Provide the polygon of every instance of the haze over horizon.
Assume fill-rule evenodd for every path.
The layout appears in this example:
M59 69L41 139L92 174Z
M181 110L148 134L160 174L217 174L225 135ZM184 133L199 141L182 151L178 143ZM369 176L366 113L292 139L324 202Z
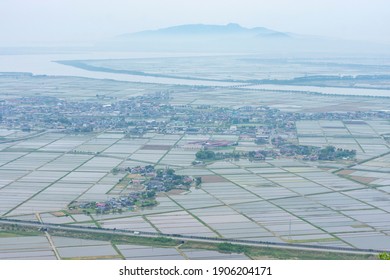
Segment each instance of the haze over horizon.
M226 0L217 0L202 3L203 0L194 1L164 0L147 0L139 2L120 0L81 1L73 0L64 1L60 0L47 1L43 0L30 1L16 0L2 0L0 4L0 31L2 35L0 42L0 47L58 46L89 45L123 34L156 29L185 24L200 24L223 25L230 23L237 23L246 28L263 27L282 32L337 38L345 40L354 40L390 44L390 30L386 27L390 26L390 4L387 0L357 1L347 0L342 2L333 0L329 1L318 1L300 0L292 2L286 0L266 1L244 0L240 1Z

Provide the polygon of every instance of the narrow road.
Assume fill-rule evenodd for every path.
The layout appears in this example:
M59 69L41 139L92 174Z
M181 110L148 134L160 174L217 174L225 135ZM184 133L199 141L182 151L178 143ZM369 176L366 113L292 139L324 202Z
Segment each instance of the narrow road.
M48 241L57 259L60 260L61 258L56 248L50 235L46 230L45 233L45 234ZM43 224L43 222L41 218L39 213L36 213L35 215L37 218L40 224Z

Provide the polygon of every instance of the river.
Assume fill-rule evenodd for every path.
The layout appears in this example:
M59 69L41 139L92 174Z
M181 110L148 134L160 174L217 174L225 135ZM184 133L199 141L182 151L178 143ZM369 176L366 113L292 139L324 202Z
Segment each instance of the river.
M101 59L119 59L142 58L164 57L185 56L199 56L205 54L193 54L151 53L84 53L62 54L45 54L5 55L0 55L0 72L28 72L37 75L68 76L73 76L100 79L109 79L122 81L146 83L169 84L177 85L200 86L230 86L239 85L238 83L211 81L207 81L187 79L181 79L157 77L124 74L90 71L57 63L54 61L67 60L78 60Z
M269 91L275 90L295 92L309 92L325 94L330 95L341 95L364 96L389 97L390 97L390 90L384 89L355 88L351 87L330 87L308 86L282 85L271 84L262 84L258 85L248 86L244 88L250 89L265 90L271 90Z
M0 72L28 72L37 75L68 76L73 76L100 79L108 79L132 82L180 85L195 86L211 86L226 87L243 85L239 83L218 81L208 81L188 79L181 79L158 77L114 73L91 71L57 63L54 61L64 60L115 59L147 58L162 57L204 56L209 54L177 53L127 53L117 52L113 53L103 52L80 52L78 53L46 54L29 54L21 55L17 54L11 55L0 55ZM359 96L367 96L390 97L390 90L354 88L330 87L306 86L299 86L272 84L246 86L245 89L274 90L278 90L296 92L314 92L324 94L348 95Z

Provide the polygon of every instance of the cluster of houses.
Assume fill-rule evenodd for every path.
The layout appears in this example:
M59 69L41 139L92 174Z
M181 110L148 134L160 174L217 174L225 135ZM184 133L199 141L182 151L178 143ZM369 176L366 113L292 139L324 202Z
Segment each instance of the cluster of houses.
M85 212L94 211L101 214L109 212L121 212L125 209L126 210L133 210L137 203L142 205L143 198L148 195L143 192L136 192L126 196L114 197L102 202L88 202L74 203L69 206L69 209L76 209L78 208L84 210Z
M194 180L192 177L183 175L177 175L173 169L168 168L155 170L155 168L151 165L147 166L141 166L125 168L121 170L118 169L114 172L124 172L127 174L123 177L127 179L130 174L138 176L129 176L133 178L126 183L131 184L135 184L138 188L143 187L138 191L130 191L128 194L110 198L105 201L97 201L75 202L71 203L68 208L71 210L74 209L81 209L84 213L93 211L97 213L102 213L122 212L128 210L133 210L138 207L145 207L157 205L156 196L158 193L165 192L175 189L187 190L194 184ZM123 183L123 179L119 181Z
M386 111L354 112L297 113L285 112L265 106L244 106L237 108L226 108L203 105L171 105L169 91L121 99L111 99L102 94L96 94L96 100L87 102L74 101L48 96L38 96L15 98L0 101L0 126L10 129L22 128L27 129L61 129L72 132L85 132L100 131L108 129L119 129L131 135L141 135L148 132L167 133L207 134L212 133L242 135L247 135L253 138L266 137L283 132L295 131L295 120L313 120L317 119L338 120L363 120L369 118L390 118L390 112Z

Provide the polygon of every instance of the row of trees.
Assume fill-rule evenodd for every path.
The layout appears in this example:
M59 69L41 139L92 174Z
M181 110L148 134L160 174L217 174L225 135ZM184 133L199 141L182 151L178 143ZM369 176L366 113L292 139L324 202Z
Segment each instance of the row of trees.
M298 155L315 158L317 160L326 160L330 161L342 159L354 159L356 156L356 150L351 150L339 148L335 148L334 146L328 146L324 148L317 147L313 146L298 145L290 144L280 146L280 151L281 155L291 156Z
M356 156L356 150L351 150L339 148L335 148L334 146L328 146L324 148L317 147L313 146L297 145L291 144L286 144L278 146L280 151L278 154L276 151L268 150L263 150L244 152L216 152L209 150L201 150L196 153L196 160L201 161L208 161L230 159L238 160L241 158L246 158L250 160L261 160L267 157L271 157L273 158L279 155L290 156L301 156L315 160L324 160L331 161L343 159L354 159Z
M219 160L230 159L238 160L241 158L246 158L250 160L259 160L264 159L267 157L274 157L277 155L274 151L268 150L263 150L244 152L225 152L227 153L219 152L214 152L210 150L201 150L196 153L196 160L205 161Z
M333 146L329 146L325 148L320 150L318 154L318 159L321 160L330 160L343 159L345 158L350 159L355 158L356 154L356 150L352 150L337 148L337 149Z

